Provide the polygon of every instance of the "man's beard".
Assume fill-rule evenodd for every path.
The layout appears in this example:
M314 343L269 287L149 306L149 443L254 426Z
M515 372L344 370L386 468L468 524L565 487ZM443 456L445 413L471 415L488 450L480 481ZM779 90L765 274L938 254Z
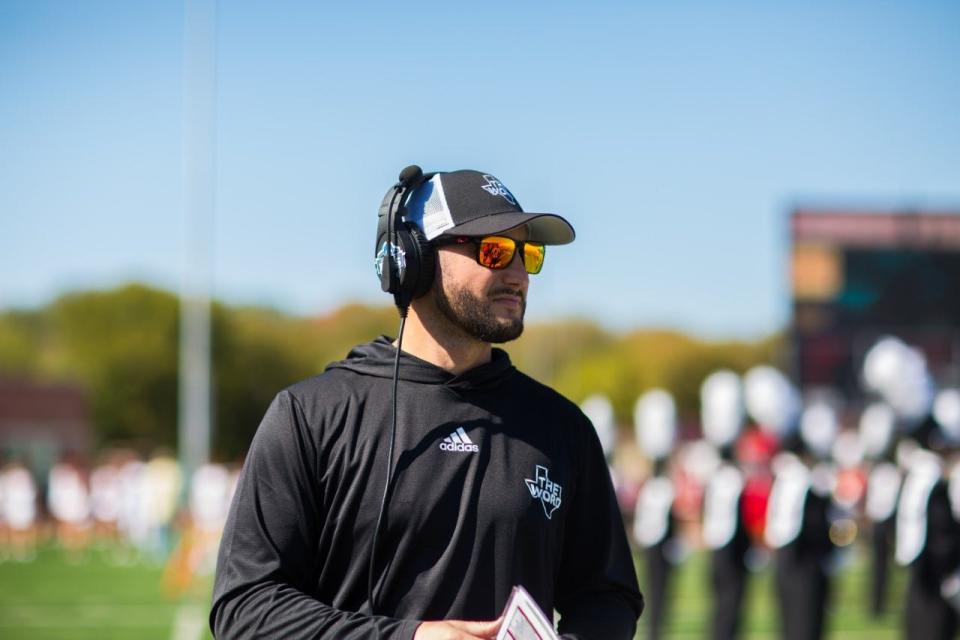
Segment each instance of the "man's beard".
M437 308L452 324L470 336L487 343L502 343L517 339L522 333L526 301L521 291L505 287L490 292L489 297L504 293L520 296L520 316L512 319L500 319L493 313L490 301L479 298L462 288L455 289L449 298L440 281L434 287L434 298Z

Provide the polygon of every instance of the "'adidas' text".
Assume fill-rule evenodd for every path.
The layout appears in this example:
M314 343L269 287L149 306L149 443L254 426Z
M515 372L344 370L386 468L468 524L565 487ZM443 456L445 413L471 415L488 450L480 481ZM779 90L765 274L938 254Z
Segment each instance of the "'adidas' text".
M441 441L439 448L444 451L453 452L479 452L479 446L473 443L461 426L459 428Z

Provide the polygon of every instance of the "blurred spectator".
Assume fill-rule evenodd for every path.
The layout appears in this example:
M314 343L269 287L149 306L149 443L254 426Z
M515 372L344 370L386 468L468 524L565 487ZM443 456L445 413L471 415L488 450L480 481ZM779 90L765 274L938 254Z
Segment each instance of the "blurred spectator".
M220 537L222 533L235 484L235 478L224 465L211 463L201 466L194 475L190 489L190 511L193 524L199 538L198 543L200 557L196 564L196 569L206 575L211 574L215 568L216 552Z
M68 454L51 468L48 481L48 510L54 521L57 540L72 561L78 561L82 552L89 542L91 524L90 519L90 497L85 472L76 456Z
M236 487L237 473L228 469L224 464L209 463L199 467L190 479L188 495L188 505L189 517L178 544L171 555L163 576L163 584L166 591L175 595L184 592L191 586L195 577L212 575L215 569L217 551L231 501Z
M148 490L146 480L146 465L132 453L128 453L121 465L119 471L120 495L117 524L120 533L126 545L126 551L145 551L148 545L149 532L148 501ZM127 562L133 562L134 556L128 553L121 553L117 558Z
M102 543L115 545L119 543L118 521L120 514L122 489L121 484L121 468L122 452L111 451L104 454L102 463L95 468L91 474L90 481L91 510L93 518L94 534L97 540Z
M147 532L146 549L151 558L158 563L165 562L171 549L171 528L178 504L182 483L182 478L179 464L169 451L163 449L156 451L146 465L143 478L145 492L141 497L146 503L143 507L145 511Z
M38 510L37 506L38 494L36 483L29 470L19 461L13 460L0 473L0 482L3 486L1 494L5 503L1 510L6 520L10 556L12 560L24 562L32 560L35 556L37 540Z

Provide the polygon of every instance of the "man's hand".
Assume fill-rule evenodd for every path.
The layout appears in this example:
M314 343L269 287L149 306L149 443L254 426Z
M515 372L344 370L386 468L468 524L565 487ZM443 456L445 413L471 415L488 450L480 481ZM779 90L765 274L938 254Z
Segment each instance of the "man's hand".
M494 640L498 632L503 618L492 621L463 621L459 620L429 621L423 622L416 630L414 640Z

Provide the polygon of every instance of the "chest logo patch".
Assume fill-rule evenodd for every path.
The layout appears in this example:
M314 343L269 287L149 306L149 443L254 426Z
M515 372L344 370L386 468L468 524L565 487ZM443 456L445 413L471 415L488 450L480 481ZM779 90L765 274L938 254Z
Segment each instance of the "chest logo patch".
M546 467L537 465L535 469L535 479L524 479L533 499L539 499L542 505L547 518L551 519L554 511L561 506L562 498L562 487L557 483L550 480L548 476L548 471Z
M447 452L479 452L479 446L474 443L468 436L463 427L459 427L442 441L439 446L440 449Z

